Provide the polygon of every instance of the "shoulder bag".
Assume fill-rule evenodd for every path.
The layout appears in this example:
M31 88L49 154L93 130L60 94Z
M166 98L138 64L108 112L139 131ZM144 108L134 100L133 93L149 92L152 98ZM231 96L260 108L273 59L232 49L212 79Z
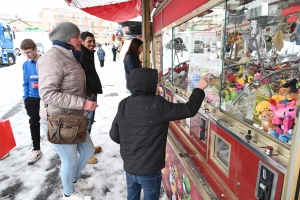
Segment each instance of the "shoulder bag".
M55 114L49 115L47 109L48 105L45 105L47 113L48 122L47 123L47 137L49 142L56 144L77 144L85 142L86 138L87 131L88 125L88 118L84 116L71 115L65 114Z

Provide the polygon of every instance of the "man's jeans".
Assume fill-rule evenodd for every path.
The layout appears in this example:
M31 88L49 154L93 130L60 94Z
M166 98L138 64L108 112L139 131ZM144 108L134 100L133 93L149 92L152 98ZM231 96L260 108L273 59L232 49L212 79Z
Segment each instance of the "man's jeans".
M144 192L144 200L158 200L160 195L160 190L161 182L162 178L161 171L148 175L144 176L131 175L133 174L126 173L127 191L127 200L140 200L140 196L141 190L142 188Z
M96 111L85 111L84 116L87 116L88 118L88 133L91 134L91 129L94 122L95 112ZM88 100L93 101L97 103L97 94L94 94L94 96L87 97Z
M95 151L95 149L90 137L88 133L86 136L86 140L84 143L76 144L52 144L59 155L60 156L61 164L61 178L63 186L64 194L69 195L73 193L75 191L74 186L74 182L76 182L80 177L81 172ZM47 131L47 121L45 120L40 120L43 131Z

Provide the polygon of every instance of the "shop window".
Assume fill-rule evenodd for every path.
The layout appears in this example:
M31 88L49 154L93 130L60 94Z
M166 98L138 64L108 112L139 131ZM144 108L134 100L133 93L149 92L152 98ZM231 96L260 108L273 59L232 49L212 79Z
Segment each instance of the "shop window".
M214 131L210 131L212 132L211 151L211 158L212 160L221 171L227 176L228 176L229 172L230 163L231 145L224 139L215 132Z

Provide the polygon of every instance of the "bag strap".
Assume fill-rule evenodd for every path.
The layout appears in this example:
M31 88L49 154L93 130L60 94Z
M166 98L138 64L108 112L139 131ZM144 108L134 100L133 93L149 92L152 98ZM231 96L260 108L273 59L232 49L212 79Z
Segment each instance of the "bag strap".
M48 120L48 115L49 117L48 108L48 104L44 104L44 106L46 110L47 122Z

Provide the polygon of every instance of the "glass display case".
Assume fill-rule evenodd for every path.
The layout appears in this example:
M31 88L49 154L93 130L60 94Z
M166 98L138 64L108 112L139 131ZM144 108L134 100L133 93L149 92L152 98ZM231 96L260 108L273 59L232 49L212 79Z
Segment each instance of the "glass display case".
M220 4L202 13L171 29L162 32L158 39L154 39L161 45L161 54L157 54L157 60L161 61L162 65L157 64L161 69L161 81L172 85L189 95L202 76L208 73L212 73L214 77L209 86L205 91L206 95L205 101L227 114L272 136L274 140L290 145L297 111L299 80L300 74L299 70L300 52L300 0L287 1L263 0L246 1L242 0L235 0Z
M212 73L216 78L211 82L210 86L206 91L207 101L215 106L220 106L220 76L222 72L222 62L221 55L222 33L224 25L225 13L225 4L221 4L211 9L210 10L183 23L178 26L163 33L162 39L163 43L163 80L181 89L189 94L197 84L201 77L207 73Z
M221 86L221 103L220 108L229 114L271 135L284 143L291 144L297 109L298 91L298 82L300 75L299 69L300 51L300 28L299 9L300 1L284 1L256 0L254 1L228 1L226 8L226 30L224 42L224 63Z

